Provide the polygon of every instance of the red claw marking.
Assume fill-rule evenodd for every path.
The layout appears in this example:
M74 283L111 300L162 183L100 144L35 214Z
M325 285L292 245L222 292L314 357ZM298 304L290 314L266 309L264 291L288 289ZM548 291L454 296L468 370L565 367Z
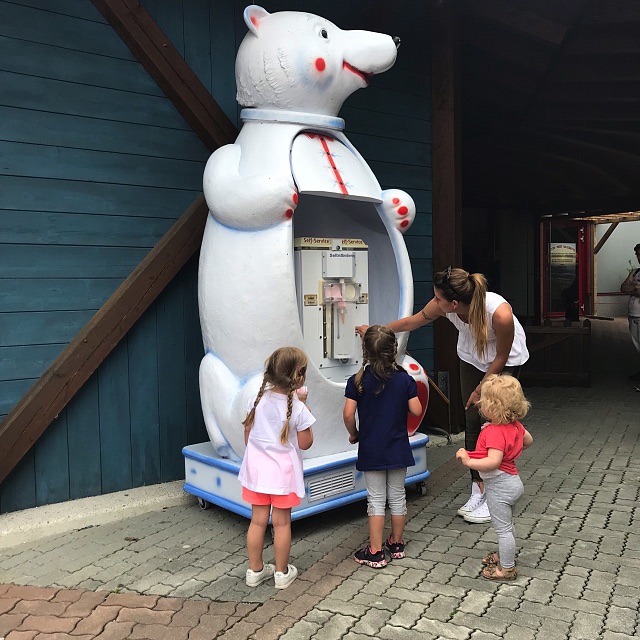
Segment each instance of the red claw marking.
M292 197L293 201L297 206L299 198L299 197L297 192L294 192L293 196Z
M324 59L322 58L317 58L315 61L315 66L317 70L317 71L322 72L324 71L326 67L326 63Z
M409 221L407 220L402 220L404 221L400 222L400 226L401 228L405 228L409 225Z
M404 206L399 207L397 211L398 215L403 216L407 215L408 213L408 209L407 207L403 205Z
M400 199L396 197L392 199L392 202L394 205L398 205L400 203Z
M409 365L409 368L413 371L419 372L420 370L420 366L414 363L413 363Z
M291 219L293 217L293 213L294 213L292 209L287 209L284 214L287 219Z

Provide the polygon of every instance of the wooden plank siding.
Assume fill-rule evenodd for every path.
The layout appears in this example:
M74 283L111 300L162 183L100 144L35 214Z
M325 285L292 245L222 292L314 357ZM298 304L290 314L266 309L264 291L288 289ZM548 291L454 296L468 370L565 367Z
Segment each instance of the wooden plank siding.
M211 141L202 141L89 0L0 1L0 150L10 170L0 169L0 404L0 416L6 414L197 197ZM0 512L183 478L182 445L206 439L199 402L197 368L203 353L197 311L197 259L195 255L83 386L0 486ZM403 44L395 67L348 100L341 114L347 122L346 133L369 162L383 188L405 188L419 207L416 222L406 237L414 272L417 310L431 295L431 109L428 38ZM143 0L142 4L233 124L238 124L234 74L234 53L245 33L242 2ZM364 12L344 3L314 0L295 7L325 16L344 28L368 28L402 36L402 21L428 21L427 6L400 7L384 16L384 3L375 2ZM433 364L433 340L431 328L412 334L409 349L430 371ZM271 11L293 8L281 3L267 7Z
M202 170L210 152L91 2L4 2L0 0L0 152L3 158L0 175L0 416L6 415L165 234L201 191ZM166 392L157 360L191 357L191 361L172 364L184 377L174 385L192 384L203 351L192 283L197 277L196 256L143 317L138 328L123 340L0 486L0 508L2 512L173 479L181 462L180 446L162 461L158 394ZM186 433L187 397L190 443L206 439L196 386L182 401L182 432ZM173 315L179 317L181 349L160 344L176 323ZM178 421L175 410L163 428L173 429ZM158 304L164 310L158 322ZM142 388L141 397L130 392Z

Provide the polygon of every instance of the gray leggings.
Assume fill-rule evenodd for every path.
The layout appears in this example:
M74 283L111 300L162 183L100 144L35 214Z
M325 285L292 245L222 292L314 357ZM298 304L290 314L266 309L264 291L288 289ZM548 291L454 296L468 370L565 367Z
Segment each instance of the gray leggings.
M367 516L385 516L385 506L388 501L391 516L407 515L405 483L407 468L399 468L401 469L365 471L364 474L367 491Z
M484 479L486 499L493 526L496 532L498 539L500 563L504 568L510 568L515 566L515 554L516 550L515 533L512 517L512 509L524 492L523 484L519 476L501 472L500 476Z

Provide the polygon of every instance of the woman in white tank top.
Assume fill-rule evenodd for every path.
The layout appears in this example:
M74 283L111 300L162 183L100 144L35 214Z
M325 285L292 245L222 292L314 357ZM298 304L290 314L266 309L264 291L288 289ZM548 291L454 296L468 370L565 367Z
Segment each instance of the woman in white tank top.
M465 449L474 451L481 428L482 419L475 405L480 397L480 386L486 376L503 372L517 376L521 365L528 361L525 332L506 300L498 294L487 291L487 282L485 276L479 273L470 274L462 269L449 267L445 270L437 273L433 277L434 296L421 311L414 315L390 322L386 325L395 332L410 331L430 323L439 317L446 317L458 330L457 354L460 359L460 385L465 408ZM490 518L484 492L484 485L478 473L471 470L472 482L472 495L457 512L468 522L480 523L489 522ZM366 326L360 326L355 329L361 335L366 330Z

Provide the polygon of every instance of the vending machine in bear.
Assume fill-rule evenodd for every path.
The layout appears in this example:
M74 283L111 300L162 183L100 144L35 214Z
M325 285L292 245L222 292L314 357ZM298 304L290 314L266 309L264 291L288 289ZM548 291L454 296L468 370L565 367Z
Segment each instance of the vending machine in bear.
M362 365L362 342L353 329L356 325L369 324L369 265L368 246L362 239L315 237L302 237L294 239L294 260L298 309L306 354L327 380L342 386ZM292 509L293 520L365 498L366 490L363 473L356 471L357 448L347 451L304 460L305 495L300 504ZM247 517L251 516L250 506L241 500L241 488L237 478L239 463L215 455L210 442L184 447L187 479L185 490L197 496L202 509L215 504ZM429 476L426 458L427 435L416 432L417 422L410 420L408 427L410 443L415 463L407 472L406 483L414 485L420 495L424 490L424 482ZM419 397L425 405L428 400L428 388L419 381Z

